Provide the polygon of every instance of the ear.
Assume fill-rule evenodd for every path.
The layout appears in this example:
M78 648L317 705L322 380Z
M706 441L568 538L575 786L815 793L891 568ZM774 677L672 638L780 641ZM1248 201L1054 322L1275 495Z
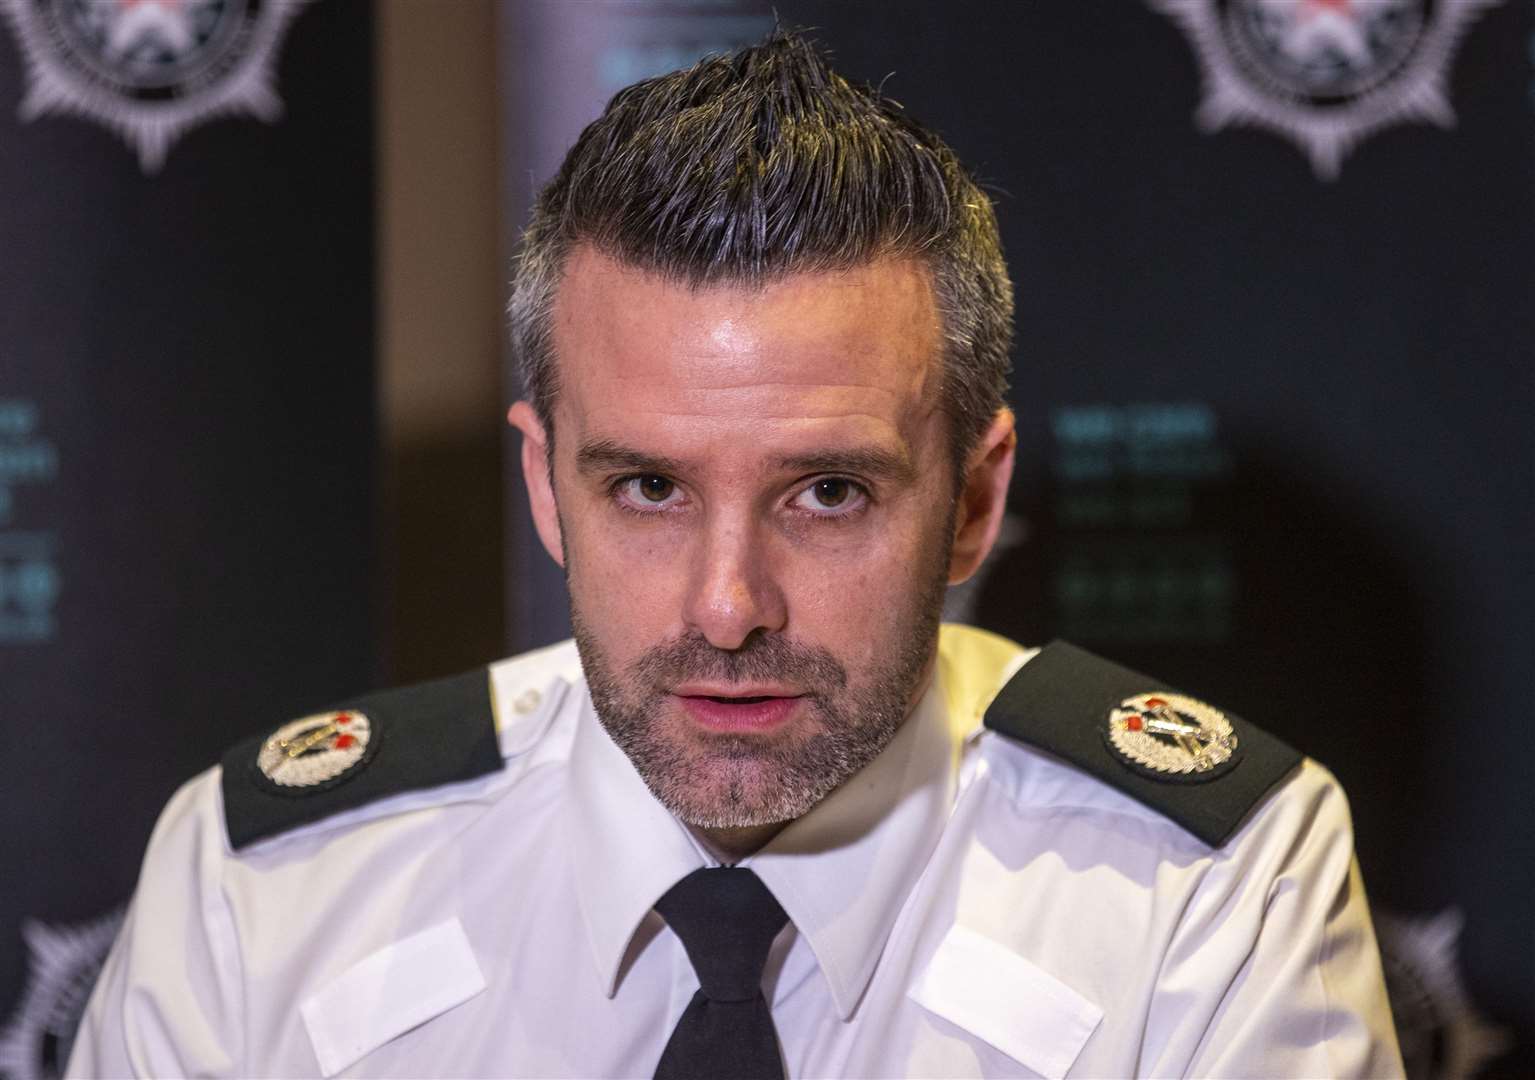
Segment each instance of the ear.
M996 541L1006 507L1006 499L1015 459L1016 436L1012 411L1005 407L999 410L969 457L956 510L955 535L951 553L948 582L952 585L965 581L975 573Z
M552 481L552 464L547 434L531 403L519 400L508 412L507 421L523 434L521 458L532 517L542 544L558 565L564 566L561 530Z

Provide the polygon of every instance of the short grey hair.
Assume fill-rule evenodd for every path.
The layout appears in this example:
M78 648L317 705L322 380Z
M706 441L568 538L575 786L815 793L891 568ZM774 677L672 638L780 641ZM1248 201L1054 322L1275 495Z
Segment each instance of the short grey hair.
M956 468L962 465L1005 400L1013 327L1013 295L991 201L940 138L908 117L899 105L868 85L852 85L832 70L822 49L798 33L777 30L756 46L629 86L614 95L601 116L584 130L536 201L515 261L509 313L513 349L527 395L551 439L559 377L552 346L551 311L567 258L582 243L622 263L694 287L722 284L760 286L794 273L851 269L882 257L917 257L929 266L944 333L943 401Z

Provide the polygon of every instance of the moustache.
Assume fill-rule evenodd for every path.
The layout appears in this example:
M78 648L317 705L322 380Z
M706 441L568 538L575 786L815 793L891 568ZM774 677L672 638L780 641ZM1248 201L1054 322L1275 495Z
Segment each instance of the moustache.
M645 651L633 664L638 679L660 689L693 680L728 683L787 682L801 687L811 694L843 689L847 683L847 670L829 650L796 642L780 635L753 634L736 650L722 650L712 645L699 633L694 632Z

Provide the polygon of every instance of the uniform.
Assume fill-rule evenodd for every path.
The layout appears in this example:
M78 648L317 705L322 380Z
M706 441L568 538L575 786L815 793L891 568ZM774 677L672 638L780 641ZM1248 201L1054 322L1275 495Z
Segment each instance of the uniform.
M1226 744L1250 757L1225 761L1204 784L1173 781L1132 760L1096 776L1093 753L1114 764L1113 746L1049 734L1052 722L1080 709L1075 682L1118 696L1140 677L1055 645L1038 654L977 630L944 626L934 683L880 757L747 860L791 918L772 948L764 983L789 1076L1390 1076L1402 1073L1341 789L1325 770L1242 725ZM676 880L714 861L658 803L596 719L574 647L568 642L423 691L355 706L375 727L343 774L283 793L257 789L251 743L179 791L158 823L129 916L94 993L69 1067L77 1075L648 1076L698 983L681 945L651 907ZM1048 741L1049 750L996 730L1013 724ZM417 745L414 727L456 734ZM1155 703L1114 721L1134 729Z

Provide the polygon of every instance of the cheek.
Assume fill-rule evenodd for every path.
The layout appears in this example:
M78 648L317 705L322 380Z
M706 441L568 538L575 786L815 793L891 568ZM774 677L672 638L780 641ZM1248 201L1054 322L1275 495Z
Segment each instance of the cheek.
M786 545L775 561L775 571L788 601L791 631L808 641L826 645L848 659L882 660L892 640L907 629L917 597L926 593L935 563L934 539L922 523L898 519L862 533L858 543Z
M572 602L593 634L612 645L610 652L615 659L637 653L675 634L685 583L685 539L669 529L624 529L595 515L573 515L564 530L567 558L567 579Z

